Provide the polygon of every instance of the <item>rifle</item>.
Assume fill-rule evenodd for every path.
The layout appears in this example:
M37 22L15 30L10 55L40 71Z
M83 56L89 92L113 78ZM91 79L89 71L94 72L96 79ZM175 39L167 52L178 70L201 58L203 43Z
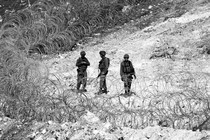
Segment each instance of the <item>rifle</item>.
M97 79L101 76L101 72L100 72L97 77Z

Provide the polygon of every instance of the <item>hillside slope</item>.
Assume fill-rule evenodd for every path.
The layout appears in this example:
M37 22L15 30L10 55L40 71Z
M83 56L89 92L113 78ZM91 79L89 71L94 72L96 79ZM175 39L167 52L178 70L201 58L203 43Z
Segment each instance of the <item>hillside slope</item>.
M94 78L97 76L98 72L97 66L100 59L99 51L104 49L107 53L107 57L111 58L111 63L109 75L117 79L119 78L119 63L123 60L123 56L126 52L130 55L130 59L134 64L138 78L144 77L153 78L162 73L172 72L179 72L187 70L193 73L204 73L208 74L210 68L208 62L208 57L209 21L210 11L209 4L196 7L179 18L171 18L165 21L161 19L150 26L142 30L138 30L138 28L132 25L138 23L130 23L125 25L119 30L104 37L98 37L91 39L91 41L85 44L79 46L78 50L64 54L52 59L44 61L50 69L50 73L59 75L76 77L76 69L75 62L79 55L81 50L86 51L87 57L90 61L91 65L88 69L88 74L90 78ZM63 82L68 86L70 83Z
M88 83L86 97L96 101L110 98L110 102L103 104L110 106L115 111L112 107L115 105L118 106L118 98L114 98L123 92L123 84L120 80L119 69L119 65L122 60L125 53L130 54L130 59L133 63L137 74L137 79L133 81L132 90L137 94L128 98L119 97L120 103L124 104L123 108L136 109L140 106L144 109L149 104L151 108L158 112L156 116L149 116L147 112L142 114L146 116L139 118L152 119L146 122L136 119L140 116L134 117L134 123L131 116L123 114L113 120L108 120L111 124L115 123L118 126L122 126L123 130L118 133L123 133L123 137L130 140L137 139L186 139L194 140L203 139L208 139L209 132L193 132L189 130L175 130L170 128L150 127L146 127L149 125L155 125L161 121L165 121L169 127L181 129L192 129L198 126L200 130L205 129L209 129L209 121L205 122L209 117L202 113L210 110L205 110L206 98L209 97L209 73L210 69L209 58L210 48L209 44L210 8L210 3L198 4L197 2L191 10L180 17L176 18L160 19L156 22L152 23L152 25L142 30L138 30L137 25L141 20L129 23L123 26L117 31L107 35L93 38L85 44L80 45L78 49L73 52L62 54L52 58L45 58L43 61L49 69L49 78L56 85L57 91L51 91L51 93L60 93L75 94L72 90L76 85L76 68L75 64L76 60L79 56L81 50L86 51L87 57L91 64L88 68ZM100 59L99 51L104 49L111 60L111 64L107 80L109 93L100 97L96 97L94 93L98 91L98 82L96 78L98 74L98 63ZM132 130L124 127L129 125L137 127L146 128L142 130ZM176 112L176 104L182 104L183 109L179 117L180 112ZM84 132L75 132L75 137L83 137ZM93 113L100 117L104 112L99 112L93 109ZM174 111L164 112L173 105ZM162 102L153 106L151 104L154 102ZM103 133L104 138L109 137ZM198 98L192 99L191 95ZM97 131L99 135L103 134ZM196 104L191 103L196 101Z
M117 26L106 34L94 34L95 37L87 37L86 43L78 44L76 50L58 55L50 55L42 57L39 65L34 65L34 69L31 69L31 75L37 85L44 85L43 90L41 94L45 95L40 107L36 109L41 111L40 118L41 122L34 121L30 129L24 128L22 135L30 134L31 139L41 140L70 139L118 139L122 138L127 140L148 139L164 139L169 140L174 139L194 140L209 139L210 135L209 128L209 116L210 112L209 108L210 68L209 60L210 48L209 42L210 10L210 3L204 0L196 1L188 5L188 12L179 17L173 18L170 11L149 26L141 30L140 26L148 16L130 22L121 26ZM125 53L130 54L130 59L133 63L136 71L137 79L133 80L132 89L136 94L126 98L119 95L124 92L123 83L120 78L119 67ZM86 51L87 57L92 64L87 68L88 74L87 93L78 94L75 90L77 74L75 63L82 50ZM105 50L111 61L107 81L109 93L105 95L94 95L99 89L99 80L96 78L98 74L98 63L100 59L99 51ZM3 129L10 125L10 123L1 123L1 128ZM10 137L9 129L2 137ZM192 130L208 130L199 132L192 132ZM39 80L40 77L45 80ZM15 122L11 121L11 125Z

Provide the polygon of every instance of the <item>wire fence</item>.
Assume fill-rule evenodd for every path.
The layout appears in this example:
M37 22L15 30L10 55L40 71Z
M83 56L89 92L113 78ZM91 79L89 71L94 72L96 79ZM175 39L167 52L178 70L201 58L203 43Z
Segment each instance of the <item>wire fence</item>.
M138 79L133 81L132 86L132 90L135 94L126 98L120 94L124 92L123 83L120 83L120 78L115 74L110 73L107 77L107 86L110 93L97 96L93 94L99 89L99 84L97 78L88 78L88 86L90 90L86 93L78 93L65 87L63 80L64 76L58 74L56 80L48 79L49 73L48 69L35 60L29 59L27 55L30 49L35 49L42 53L57 53L70 49L78 39L95 31L105 25L109 26L124 22L124 16L121 20L121 14L117 15L118 11L117 7L103 7L103 13L97 13L89 19L75 24L67 23L74 22L78 17L82 18L82 15L72 9L70 4L65 3L68 1L48 1L40 0L33 4L31 8L25 9L5 18L0 30L0 110L3 114L24 124L30 123L35 120L38 121L51 121L64 122L68 121L75 122L89 110L98 116L102 121L108 121L117 126L128 126L134 128L143 128L150 125L164 121L170 126L174 128L184 128L189 129L202 127L204 125L208 124L209 116L209 75L202 73L194 73L183 71L172 73L164 73L159 75L154 78L145 77L137 75ZM70 87L76 87L75 77L73 76L68 79ZM67 15L63 14L69 9L71 12ZM19 129L16 125L12 133Z
M12 36L12 38L19 41L17 47L29 54L34 52L44 54L54 54L61 53L67 51L71 51L77 42L86 36L89 36L94 33L100 30L106 29L118 25L122 25L130 20L142 17L151 14L150 12L142 13L142 11L138 11L134 10L127 13L123 13L122 9L128 2L126 1L122 2L110 1L106 1L102 0L97 2L93 0L87 2L85 1L77 1L77 2L69 0L63 1L59 1L47 0L49 1L42 0L38 0L29 7L25 9L9 14L3 21L1 28L1 37L7 38ZM129 3L138 9L147 8L152 3L158 5L159 1L129 1ZM147 20L146 25L140 25L145 27L155 20L153 16ZM160 8L154 8L149 10L160 11L162 5L160 5ZM139 2L142 5L138 5ZM132 13L132 16L128 16Z
M137 76L138 78L132 82L132 90L135 94L126 98L126 97L120 95L124 92L123 82L120 83L120 78L111 74L107 76L107 87L109 91L108 94L94 95L99 87L99 81L94 78L88 78L88 84L87 88L89 88L88 92L78 93L69 89L65 90L62 94L55 95L61 101L59 105L58 109L62 116L60 121L66 120L67 117L70 120L75 119L75 121L88 110L99 116L100 119L104 121L108 121L117 126L128 126L134 128L143 128L147 126L157 124L161 122L166 122L166 126L175 128L188 129L192 129L196 126L200 125L209 118L209 75L204 73L192 73L184 71L173 73L160 75L152 79L152 78ZM74 83L72 87L76 87L76 83Z

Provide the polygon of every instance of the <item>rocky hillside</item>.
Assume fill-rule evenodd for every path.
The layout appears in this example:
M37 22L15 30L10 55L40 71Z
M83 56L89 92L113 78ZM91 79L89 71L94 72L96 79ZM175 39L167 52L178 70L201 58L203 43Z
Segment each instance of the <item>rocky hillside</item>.
M87 43L79 45L77 50L51 58L44 58L44 62L49 69L49 78L56 83L60 92L67 91L68 94L72 94L71 89L75 87L76 79L76 70L75 61L79 56L79 52L82 50L86 51L87 57L90 61L91 65L88 69L88 74L89 84L88 82L86 97L104 109L100 113L93 109L91 111L101 120L105 120L109 122L110 127L117 126L113 133L118 133L113 136L109 129L105 127L102 133L101 128L97 127L95 131L91 129L90 136L86 135L86 131L76 132L73 138L87 138L98 137L98 139L116 139L122 137L129 140L142 139L151 139L155 140L160 139L189 139L196 140L209 138L209 131L195 132L191 130L198 130L209 129L209 116L203 112L208 112L209 82L209 73L210 69L209 60L209 36L210 6L208 2L198 2L193 4L189 11L180 17L174 18L162 18L140 31L138 25L142 23L142 19L136 20L122 26L118 27L118 30L105 36L98 34L98 37L90 38ZM127 98L118 96L123 92L123 84L120 80L119 69L119 65L122 60L125 53L129 54L137 73L137 79L133 81L132 90L137 94ZM110 70L107 78L109 91L108 95L103 95L99 97L94 94L98 89L96 77L98 73L97 67L100 57L98 53L101 49L107 51L107 55L111 60ZM162 128L159 126L164 126L181 129L188 129L188 131L184 130L176 130L169 128ZM147 107L151 110L158 114L144 112ZM116 115L114 121L110 113ZM138 128L137 130L131 129L127 127ZM155 127L147 127L149 124ZM94 121L91 124L97 125ZM85 129L90 127L85 125ZM146 127L143 130L139 129ZM108 117L108 119L103 118Z
M13 119L8 119L9 115L1 114L2 117L0 126L2 131L1 139L8 139L12 137L21 138L25 137L36 140L76 140L80 139L133 140L144 139L159 140L165 139L168 140L202 140L210 138L209 125L210 114L209 105L210 72L209 56L210 52L209 37L210 32L209 28L210 18L210 3L204 0L194 1L188 1L176 0L177 5L158 13L157 17L153 14L149 14L132 20L127 23L92 35L84 38L75 46L74 51L53 55L47 55L33 54L30 59L36 59L36 62L31 69L29 66L29 78L33 79L33 85L38 87L42 90L33 95L33 101L29 98L20 98L20 102L24 101L28 103L32 102L37 105L35 119L23 109L18 111L28 115L27 119L34 121L25 120L23 116L19 116L19 120L26 121L23 127L19 127L22 123ZM130 59L133 63L136 71L137 79L133 81L132 90L135 94L127 98L120 95L123 91L123 84L120 79L119 67L125 53L130 54ZM86 93L76 93L75 90L77 73L75 64L76 60L79 56L81 50L86 51L87 57L91 64L88 68L88 84ZM100 59L99 51L105 50L111 61L107 81L109 93L105 95L94 95L98 90L99 82L97 78L98 72L98 63ZM147 7L152 13L155 5L151 5ZM10 107L1 110L5 112L9 112ZM133 8L130 4L127 8ZM31 90L25 90L31 93ZM32 108L35 106L28 106Z

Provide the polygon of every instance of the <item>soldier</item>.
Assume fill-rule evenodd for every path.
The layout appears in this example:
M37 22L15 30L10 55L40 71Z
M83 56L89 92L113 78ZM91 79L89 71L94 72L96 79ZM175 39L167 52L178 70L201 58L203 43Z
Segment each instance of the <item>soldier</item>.
M133 77L133 75L136 80L136 78L135 71L131 61L129 60L129 56L130 55L126 54L124 55L124 59L122 63L121 61L120 70L121 79L124 83L125 95L127 96L131 95L130 91Z
M77 68L78 66L77 73L78 71L77 78L77 90L79 91L81 84L83 85L82 90L82 91L86 92L88 90L84 89L86 88L87 76L87 71L86 71L88 66L90 66L90 64L88 60L85 56L86 55L85 51L81 51L80 53L81 57L77 59L76 64Z
M106 93L107 94L106 78L106 74L107 75L110 62L109 58L105 57L106 53L105 51L100 51L99 53L102 59L100 60L98 68L99 68L100 72L98 76L99 78L100 76L100 88L98 94Z

